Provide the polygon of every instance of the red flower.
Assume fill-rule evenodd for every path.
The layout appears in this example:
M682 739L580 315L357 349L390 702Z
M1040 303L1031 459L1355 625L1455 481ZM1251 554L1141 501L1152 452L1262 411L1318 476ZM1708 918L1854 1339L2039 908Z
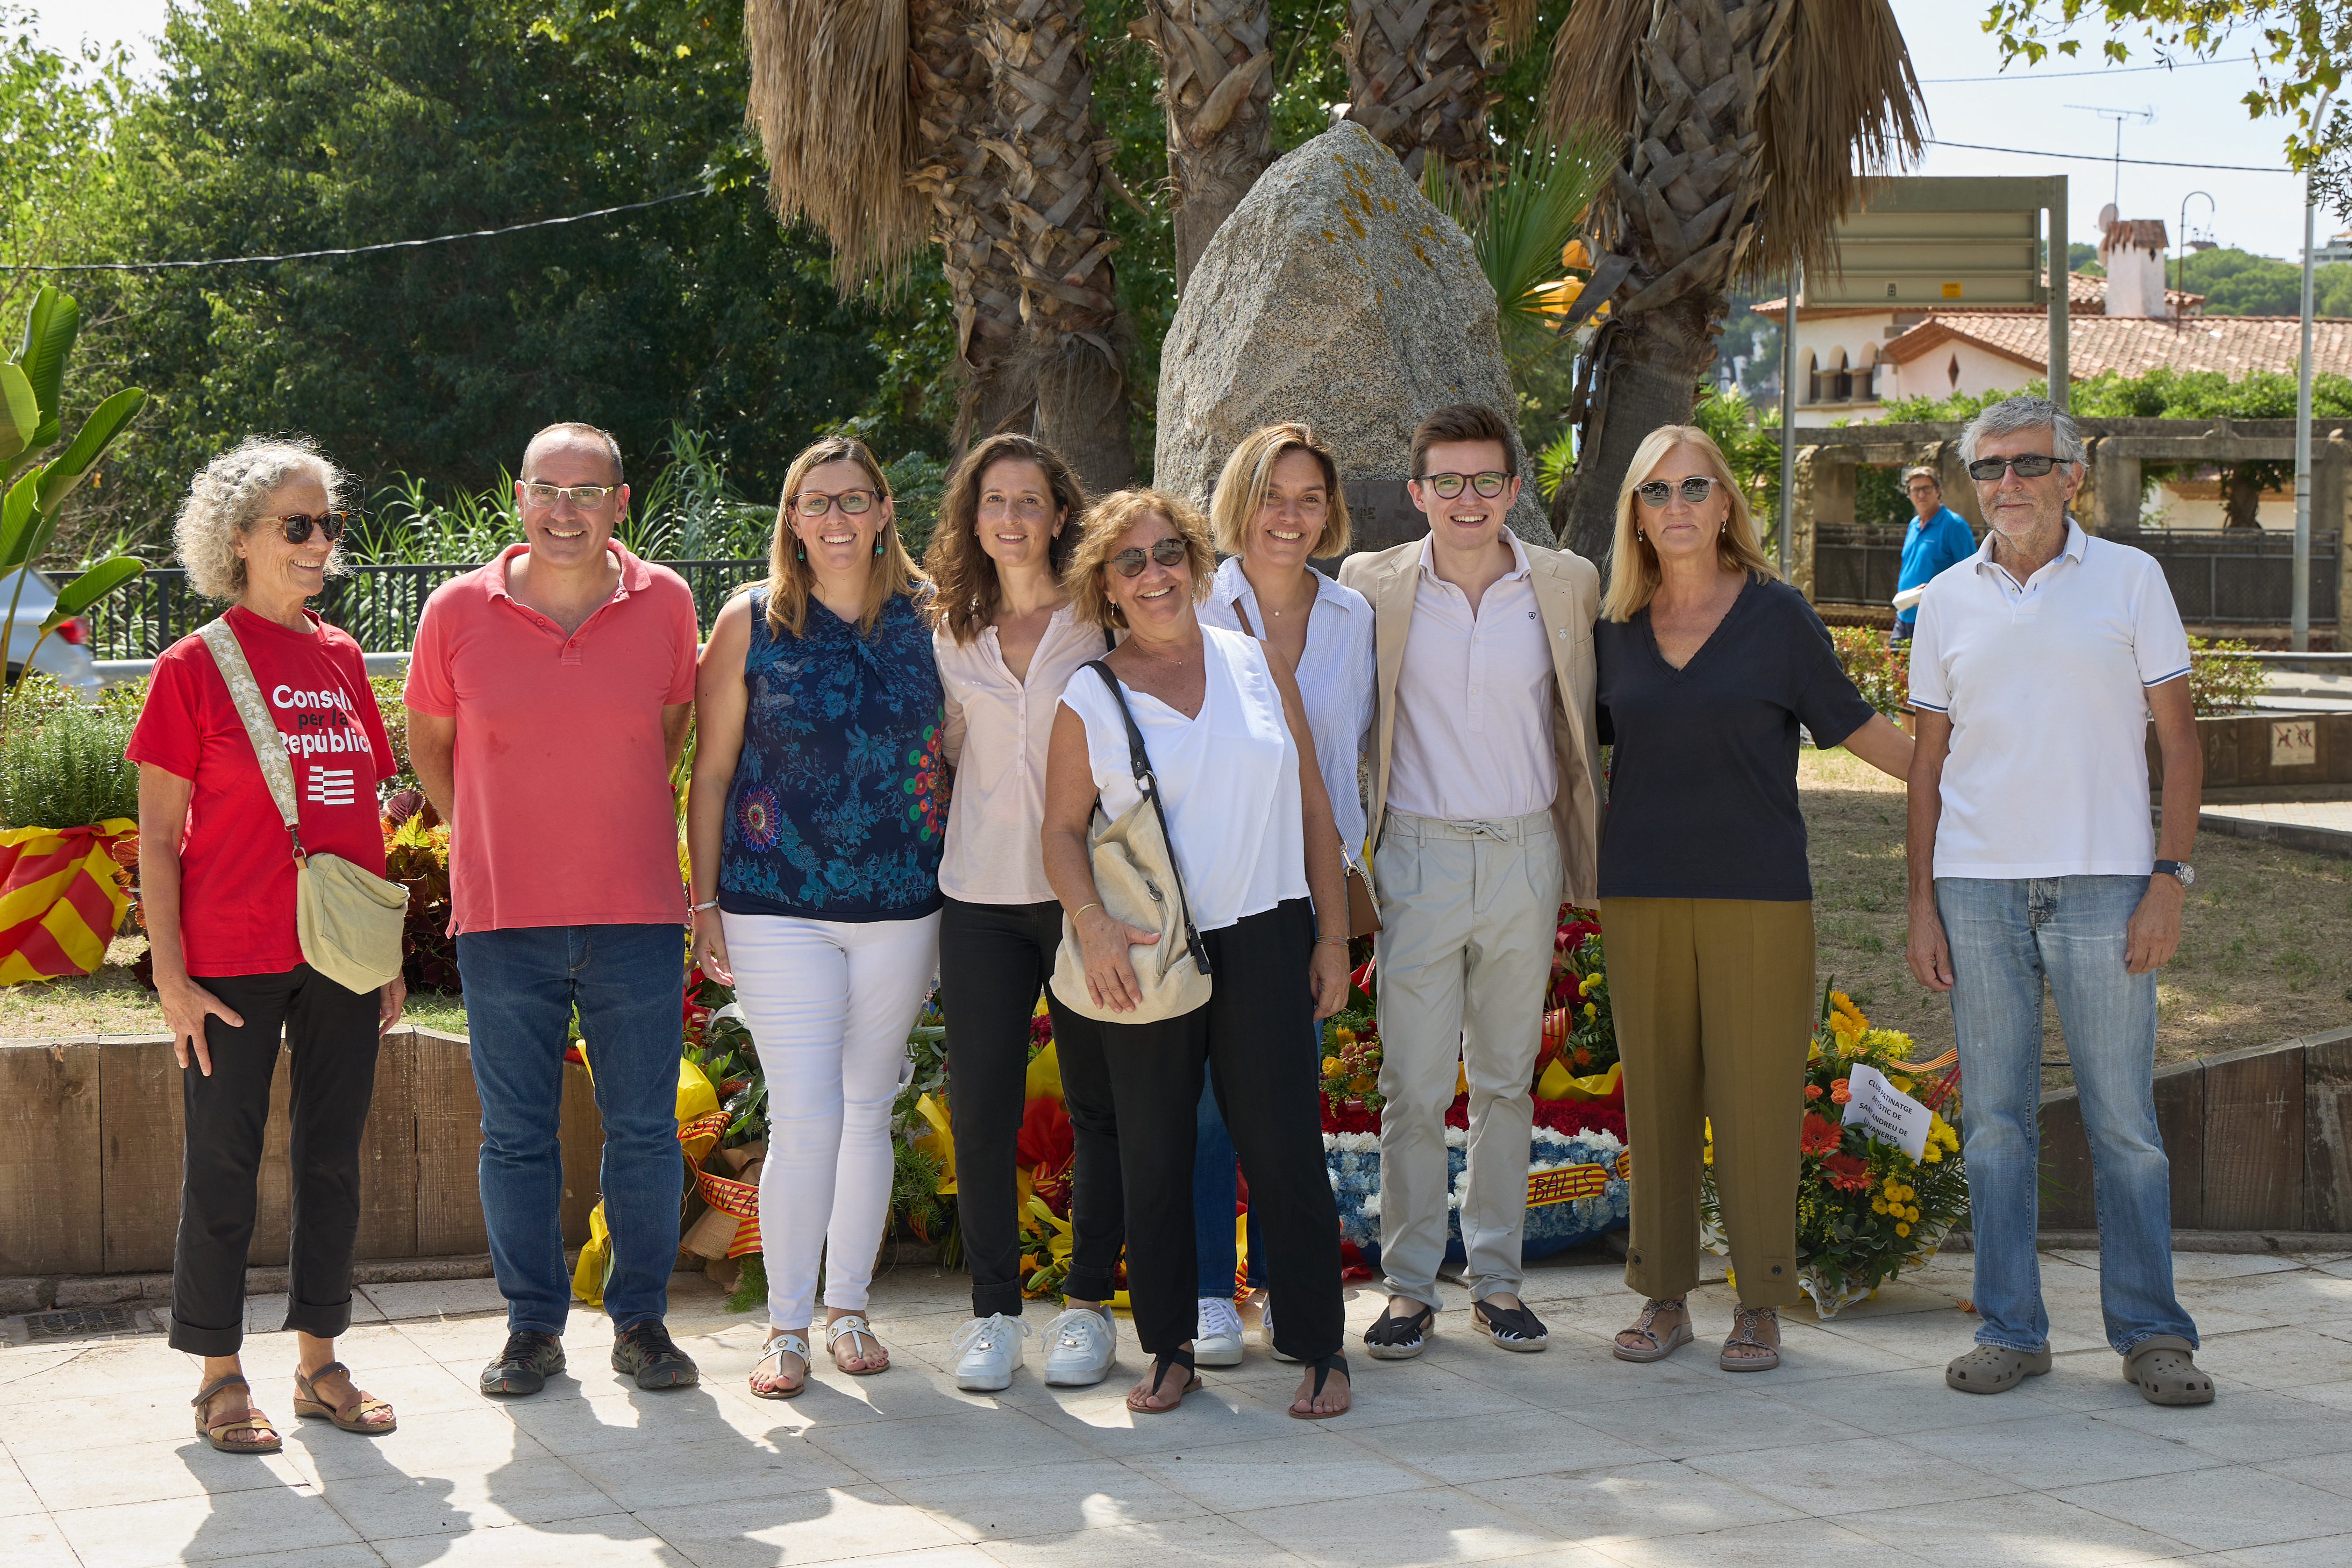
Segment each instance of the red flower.
M1043 1167L1049 1172L1058 1171L1072 1160L1075 1132L1061 1102L1043 1094L1028 1100L1016 1141L1016 1158L1024 1167Z
M1831 1122L1818 1113L1808 1111L1804 1117L1801 1137L1801 1149L1807 1153L1828 1154L1839 1148L1843 1130L1839 1124Z
M1821 1099L1824 1091L1819 1085L1808 1083L1805 1087L1804 1093L1807 1100L1817 1100Z
M1842 1191L1863 1192L1869 1190L1873 1182L1864 1162L1861 1157L1833 1152L1823 1159L1824 1171L1832 1185Z

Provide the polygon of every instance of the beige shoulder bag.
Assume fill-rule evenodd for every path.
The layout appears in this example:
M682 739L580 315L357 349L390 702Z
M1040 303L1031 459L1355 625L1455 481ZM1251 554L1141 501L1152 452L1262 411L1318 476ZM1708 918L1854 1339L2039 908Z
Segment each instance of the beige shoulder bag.
M1115 678L1102 660L1086 665L1108 684L1124 721L1139 801L1114 820L1108 820L1098 805L1089 828L1088 849L1098 900L1110 918L1160 935L1157 944L1129 944L1129 958L1142 995L1137 1009L1123 1013L1096 1005L1088 991L1083 951L1073 921L1066 915L1051 984L1055 996L1075 1014L1099 1022L1139 1025L1181 1016L1208 1003L1213 986L1210 963L1193 924L1145 744Z
M295 780L281 732L267 710L257 680L232 628L223 616L200 628L246 728L258 764L292 841L292 857L298 869L297 920L299 946L305 959L315 971L354 993L372 993L399 975L402 968L404 924L408 898L406 889L336 856L305 852L300 839Z

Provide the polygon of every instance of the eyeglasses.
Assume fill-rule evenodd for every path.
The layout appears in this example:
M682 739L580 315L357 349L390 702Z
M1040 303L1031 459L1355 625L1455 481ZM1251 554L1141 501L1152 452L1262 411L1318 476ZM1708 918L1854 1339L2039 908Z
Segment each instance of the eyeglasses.
M1982 458L1967 464L1967 470L1972 479L1980 482L1992 482L2001 479L2005 468L2012 468L2021 479L2034 479L2045 476L2063 459L2042 454L2024 454L2007 458Z
M1166 568L1173 568L1185 563L1189 556L1189 546L1184 539L1170 536L1155 541L1150 548L1150 559ZM1146 566L1146 551L1140 548L1130 548L1112 555L1107 563L1124 578L1139 577Z
M286 514L268 520L276 523L287 542L298 545L308 542L315 526L324 541L331 544L338 541L345 531L350 514L340 510L314 515L299 513Z
M792 499L789 504L793 511L803 518L814 519L824 516L835 505L845 517L864 515L876 500L876 491L865 489L856 489L833 496L814 492L804 492Z
M1471 476L1455 473L1425 474L1418 477L1419 481L1431 489L1442 499L1452 500L1461 495L1465 483L1473 487L1479 497L1492 499L1502 492L1510 476L1496 471L1488 471Z
M1676 481L1653 480L1633 487L1643 504L1654 509L1662 508L1668 504L1671 495L1677 491L1684 501L1694 506L1705 503L1718 481L1708 476L1690 476Z
M583 510L593 510L621 487L607 485L581 485L563 487L538 481L526 481L521 487L526 500L537 508L551 508L566 499Z

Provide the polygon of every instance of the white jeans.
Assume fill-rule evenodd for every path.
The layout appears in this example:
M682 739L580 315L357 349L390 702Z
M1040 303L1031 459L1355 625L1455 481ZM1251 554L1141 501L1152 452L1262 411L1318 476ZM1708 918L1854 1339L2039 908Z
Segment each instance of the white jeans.
M887 1213L893 1168L888 1117L906 1068L908 1033L936 973L940 916L856 923L722 912L722 924L740 1002L769 1086L769 1148L760 1182L760 1218L773 1326L797 1331L811 1324L820 1258L829 1255L825 1305L863 1312Z

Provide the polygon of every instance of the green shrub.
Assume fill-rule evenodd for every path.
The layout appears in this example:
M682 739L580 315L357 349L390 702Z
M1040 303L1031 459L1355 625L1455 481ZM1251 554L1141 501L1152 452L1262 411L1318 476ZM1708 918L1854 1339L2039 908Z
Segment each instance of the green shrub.
M1908 690L1908 653L1907 647L1889 647L1886 633L1871 627L1843 626L1830 629L1843 666L1862 697L1892 721L1899 723Z
M2253 710L2255 699L2267 689L2268 672L2261 663L2246 656L2252 650L2242 641L2189 637L2192 658L2190 687L2194 714L2200 717Z
M138 809L137 770L123 754L139 710L134 703L116 700L92 707L76 703L47 709L35 722L30 710L17 716L23 727L12 722L0 752L0 822L12 826L72 827L120 817L137 818Z

